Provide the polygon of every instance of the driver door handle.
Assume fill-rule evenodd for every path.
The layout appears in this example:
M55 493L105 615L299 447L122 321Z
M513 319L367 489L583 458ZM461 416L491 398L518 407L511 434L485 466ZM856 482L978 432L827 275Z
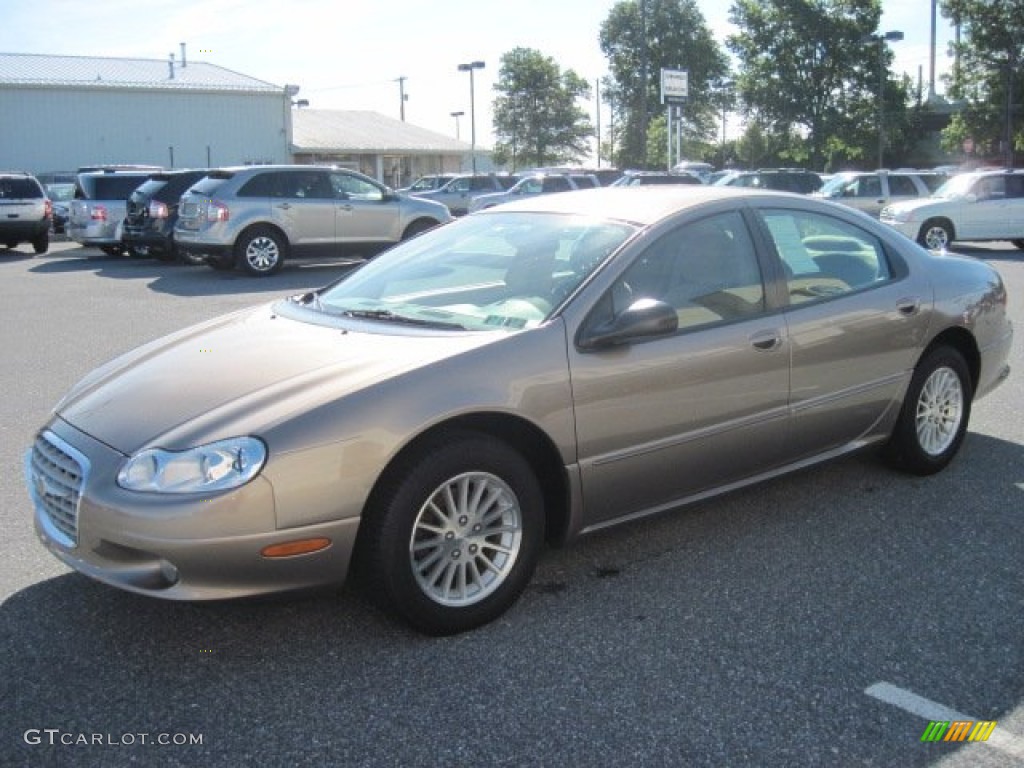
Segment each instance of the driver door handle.
M762 351L772 351L782 346L782 339L781 334L775 329L757 332L748 337L751 344L755 349Z

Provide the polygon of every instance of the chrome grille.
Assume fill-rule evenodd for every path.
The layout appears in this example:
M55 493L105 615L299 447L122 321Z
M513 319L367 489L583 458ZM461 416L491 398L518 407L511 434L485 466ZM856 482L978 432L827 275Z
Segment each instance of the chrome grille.
M62 544L73 547L78 545L78 514L81 495L89 465L88 460L79 452L48 430L38 436L32 449L29 461L29 486L35 503L54 535Z

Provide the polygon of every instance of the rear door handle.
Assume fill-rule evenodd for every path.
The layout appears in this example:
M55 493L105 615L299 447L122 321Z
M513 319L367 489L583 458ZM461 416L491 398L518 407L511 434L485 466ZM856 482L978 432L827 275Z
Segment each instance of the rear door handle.
M780 334L777 330L759 331L749 337L749 341L754 348L762 351L771 351L780 347L782 343L782 338Z
M286 210L290 209L291 205L288 203L282 203L277 205L278 208Z
M909 317L914 316L920 311L921 301L919 297L906 297L897 301L897 310L901 315Z

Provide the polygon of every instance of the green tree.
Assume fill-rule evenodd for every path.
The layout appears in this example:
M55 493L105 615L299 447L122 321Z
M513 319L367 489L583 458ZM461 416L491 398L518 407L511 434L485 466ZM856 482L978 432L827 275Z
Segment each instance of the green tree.
M741 62L737 85L748 116L768 132L787 137L787 155L804 154L812 167L819 168L836 159L869 158L873 165L877 154L879 97L883 99L887 134L890 127L903 125L906 100L903 86L888 76L892 52L879 42L876 32L881 15L881 0L734 0L729 17L739 30L726 42ZM800 150L792 144L793 135L804 137L808 149ZM879 94L879 75L882 74L882 90Z
M588 139L595 133L588 115L578 104L578 100L590 98L590 84L571 69L563 72L553 58L545 56L537 50L519 47L502 56L494 106L494 125L496 137L494 157L499 164L509 165L513 170L524 167L554 165L581 160L589 151Z
M964 140L971 139L980 153L1001 157L1008 166L1014 165L1013 150L1024 150L1024 128L1020 123L1020 105L1024 88L1024 0L942 0L942 12L961 27L960 44L953 47L958 61L950 81L950 96L965 101L965 106L943 133L943 146L949 150L958 151Z
M717 111L710 97L713 82L722 80L728 71L727 57L712 35L694 0L623 0L613 7L601 27L599 39L601 48L609 62L610 82L605 97L613 106L614 120L618 126L614 160L620 167L654 167L665 157L664 109L660 105L660 69L684 70L688 72L689 97L683 111L687 135L698 137L713 137ZM649 136L653 120L660 115L661 143L655 135Z

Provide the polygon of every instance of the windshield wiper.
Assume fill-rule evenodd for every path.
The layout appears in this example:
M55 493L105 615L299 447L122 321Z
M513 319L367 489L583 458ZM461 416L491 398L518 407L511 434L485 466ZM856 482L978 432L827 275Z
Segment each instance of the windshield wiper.
M341 312L342 316L358 319L368 319L422 327L465 330L465 327L458 323L434 320L428 320L400 315L386 309L349 309Z

